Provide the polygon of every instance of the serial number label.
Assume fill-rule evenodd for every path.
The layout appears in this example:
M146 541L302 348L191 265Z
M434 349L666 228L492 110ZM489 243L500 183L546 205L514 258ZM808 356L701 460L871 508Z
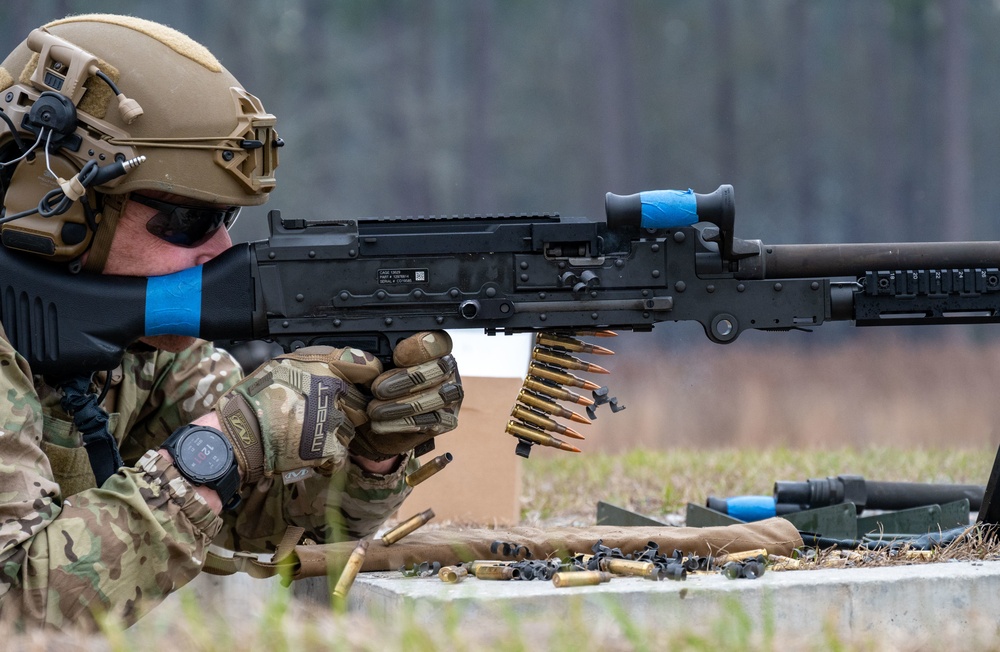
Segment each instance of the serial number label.
M382 285L411 284L428 282L428 269L379 269L377 272L377 284Z

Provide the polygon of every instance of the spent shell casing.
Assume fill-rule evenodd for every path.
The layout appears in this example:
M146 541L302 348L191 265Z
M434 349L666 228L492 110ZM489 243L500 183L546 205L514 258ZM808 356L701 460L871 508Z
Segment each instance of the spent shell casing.
M539 332L535 341L540 345L553 348L582 353L605 355L613 355L614 352L604 347L585 342L576 338L552 333Z
M474 575L477 579L484 580L496 580L498 581L519 579L520 573L517 569L507 565L484 565L482 566L476 566Z
M512 410L511 415L514 419L519 419L527 423L538 426L544 430L555 432L576 439L582 440L586 438L576 431L549 418L543 413L531 409L521 404L516 404Z
M735 562L728 562L722 566L721 573L728 579L739 579L742 575L742 564Z
M579 453L582 450L527 424L512 421L508 421L506 432L516 437L544 446L554 447L566 451Z
M800 570L803 566L801 560L799 559L778 555L770 555L768 559L770 568L777 571L792 570Z
M753 549L745 551L730 553L718 556L715 561L717 565L722 566L729 562L738 562L756 558L759 556L763 556L766 561L768 554L767 549Z
M382 541L385 546L389 546L403 538L424 525L435 517L432 508L413 516L389 531L382 535Z
M592 423L589 419L543 397L522 388L518 394L517 400L522 403L545 413L568 419L579 423L588 424Z
M589 391L598 390L601 386L592 382L543 364L533 362L529 364L529 375L548 380L564 385L581 388Z
M544 379L527 376L523 384L523 388L536 392L555 399L568 401L582 405L589 406L595 403L593 399L577 394Z
M572 370L585 371L591 373L610 374L608 370L595 364L589 363L573 356L540 346L535 346L532 352L531 358L536 361L566 369Z
M558 572L553 575L553 585L560 588L567 587L597 585L603 583L610 582L612 578L612 574L604 571L572 571L568 572Z
M348 559L333 590L332 594L335 601L341 601L345 600L362 566L370 541L366 539L359 542Z
M615 575L622 575L644 577L648 577L654 575L658 572L656 565L652 562L645 562L632 560L604 558L600 563L600 570L611 573Z
M447 566L441 568L438 575L441 580L446 583L458 583L465 579L469 573L468 569L462 566Z
M434 458L420 467L415 471L406 476L405 481L408 486L414 487L426 480L441 470L454 459L450 453L445 453Z
M755 560L749 560L743 563L742 576L747 579L756 579L765 573L766 568L766 564L760 562Z
M473 561L463 564L471 574L475 575L477 569L484 566L504 566L511 565L514 561L490 560L473 560Z

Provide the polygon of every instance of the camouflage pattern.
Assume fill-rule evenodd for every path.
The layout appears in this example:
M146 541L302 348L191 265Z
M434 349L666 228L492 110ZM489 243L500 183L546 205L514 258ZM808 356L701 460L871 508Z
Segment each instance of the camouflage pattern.
M126 466L97 489L79 433L59 405L60 392L31 375L25 360L13 350L0 329L0 390L7 399L0 406L0 618L59 627L92 624L96 614L111 611L132 622L200 571L209 542L233 549L271 553L288 525L301 525L316 542L369 535L400 505L408 492L403 476L416 465L407 456L394 472L384 476L365 473L347 458L323 468L323 472L285 484L280 476L267 477L244 491L244 502L237 513L216 517L187 481L154 452L172 431L205 413L243 377L230 355L202 342L179 354L147 350L131 350L112 375L112 386L102 404L111 417L109 427L118 441ZM103 373L94 380L103 384Z
M369 397L352 379L370 379L381 373L381 364L374 356L352 348L339 349L318 346L304 348L266 362L220 399L215 408L221 425L233 443L244 484L278 473L322 465L341 467L347 462L349 444L354 437L356 428L367 422L366 409Z
M450 335L443 331L423 331L415 334L399 342L393 352L393 360L396 367L381 374L370 385L375 398L368 405L369 424L359 429L351 447L351 452L373 460L385 459L422 446L432 438L455 429L457 425L457 413L464 395L455 360L451 353L453 345Z

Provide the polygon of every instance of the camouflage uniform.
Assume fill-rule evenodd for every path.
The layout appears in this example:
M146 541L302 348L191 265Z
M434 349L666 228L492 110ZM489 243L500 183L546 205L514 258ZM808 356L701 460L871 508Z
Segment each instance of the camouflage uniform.
M110 414L109 427L119 444L126 466L98 489L79 433L60 406L60 392L32 377L24 359L14 350L0 331L0 389L6 396L0 415L0 615L61 626L88 621L100 611L117 611L130 623L198 573L210 542L237 550L273 552L287 525L300 525L315 542L370 535L400 504L409 491L403 480L409 457L393 473L384 476L365 473L348 460L329 477L317 475L287 486L267 477L246 492L239 513L216 517L188 482L154 452L172 431L209 411L219 397L242 377L233 357L203 342L179 354L150 350L130 351L112 377L113 385L101 406Z

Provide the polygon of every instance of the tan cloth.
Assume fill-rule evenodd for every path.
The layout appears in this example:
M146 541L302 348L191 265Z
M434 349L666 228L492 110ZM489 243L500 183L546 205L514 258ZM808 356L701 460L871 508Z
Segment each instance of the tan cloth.
M782 518L772 518L754 523L704 528L684 527L622 527L604 526L547 528L516 527L507 530L479 529L441 529L418 531L391 546L385 546L379 541L374 541L367 552L361 571L396 570L403 566L426 561L439 561L443 566L478 559L504 559L490 551L491 543L498 540L528 547L534 559L542 559L554 554L592 553L592 546L599 540L611 548L619 548L626 554L645 548L649 541L657 543L661 552L669 555L676 549L699 555L730 553L763 548L770 554L787 555L804 544L794 525ZM299 567L294 574L295 578L327 575L328 567L341 565L355 547L355 541L336 544L295 547Z

